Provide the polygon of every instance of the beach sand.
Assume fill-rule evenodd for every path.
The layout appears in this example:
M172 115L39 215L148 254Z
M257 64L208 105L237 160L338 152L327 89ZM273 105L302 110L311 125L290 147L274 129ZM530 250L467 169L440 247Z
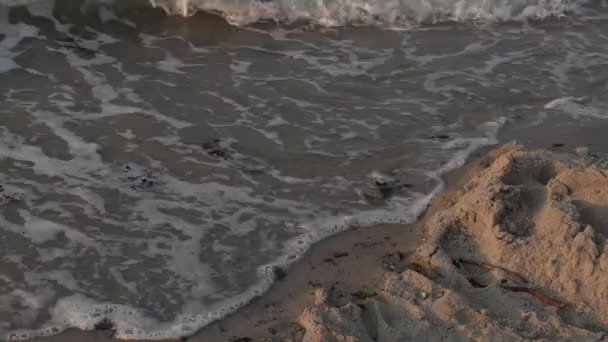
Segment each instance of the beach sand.
M608 161L582 148L575 153L565 153L558 150L529 150L520 145L508 144L497 148L447 176L448 189L435 197L423 218L413 225L383 225L357 228L325 240L314 246L300 261L284 272L279 272L276 284L265 294L231 315L206 327L187 341L458 341L569 340L608 341L608 206ZM70 331L45 341L107 341L111 334L109 330L89 333Z
M579 149L580 156L548 150L529 151L519 145L505 145L451 175L451 189L436 197L422 221L413 226L380 226L358 229L327 240L318 245L265 296L233 315L204 329L195 341L388 341L553 340L607 340L608 322L608 242L608 173L603 162L584 149Z

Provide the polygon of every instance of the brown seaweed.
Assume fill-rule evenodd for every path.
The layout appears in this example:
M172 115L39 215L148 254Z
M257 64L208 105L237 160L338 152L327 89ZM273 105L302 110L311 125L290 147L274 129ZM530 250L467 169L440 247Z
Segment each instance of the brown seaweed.
M458 261L463 264L474 265L482 268L488 270L500 270L506 273L514 282L519 283L527 283L526 279L520 275L516 273L499 266L494 265L482 262L479 262L472 260L460 258Z
M500 286L503 288L515 292L524 292L529 294L535 297L543 302L554 307L563 308L567 305L555 299L550 297L539 291L531 288L526 287L510 286Z

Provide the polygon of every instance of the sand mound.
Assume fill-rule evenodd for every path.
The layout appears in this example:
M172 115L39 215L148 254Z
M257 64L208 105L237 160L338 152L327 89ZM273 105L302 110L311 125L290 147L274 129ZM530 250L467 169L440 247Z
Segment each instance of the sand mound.
M297 322L306 330L303 341L359 341L458 340L508 341L519 340L608 340L608 218L608 171L596 160L548 151L527 151L519 145L507 145L493 152L490 162L455 195L450 205L431 216L424 225L424 239L410 260L414 266L401 273L387 272L382 286L366 298L351 301L345 305L336 306L329 290L318 290L316 303L304 310ZM530 288L547 297L541 299L520 289ZM492 269L487 265L473 265L470 261L487 263L499 267Z

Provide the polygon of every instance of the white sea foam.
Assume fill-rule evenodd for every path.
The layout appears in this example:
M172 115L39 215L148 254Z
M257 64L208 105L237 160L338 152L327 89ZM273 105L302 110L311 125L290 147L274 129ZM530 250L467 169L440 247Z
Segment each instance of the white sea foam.
M7 222L0 218L0 222L5 229L18 233L20 233L36 244L41 244L55 237L57 234L62 233L71 241L81 244L84 246L95 246L93 239L78 231L70 227L47 220L42 218L36 217L24 210L19 210L19 213L24 221L24 225L17 225Z
M175 281L172 288L188 301L174 312L182 312L173 321L159 322L146 314L154 311L128 306L133 300L100 296L88 277L86 283L70 264L63 270L29 272L24 286L33 287L5 297L17 299L29 307L45 310L54 304L50 311L52 319L39 330L16 332L15 339L52 334L70 327L91 329L104 317L116 324L116 336L120 338L170 338L190 334L212 321L222 317L268 289L273 280L273 267L287 265L297 259L314 243L328 236L358 225L413 222L426 207L434 194L442 188L440 175L463 164L469 154L480 146L495 143L495 134L502 121L483 126L472 137L460 137L439 147L454 156L426 175L432 185L430 191L410 193L390 199L385 207L348 211L348 206L325 211L315 207L317 202L300 200L290 186L311 188L318 184L317 179L282 172L269 167L265 175L277 182L286 194L271 192L272 196L252 184L244 185L226 169L214 179L205 174L186 181L161 172L153 179L158 185L158 197L131 190L132 182L121 182L108 164L107 143L87 135L67 123L119 117L138 113L166 123L174 130L166 135L149 137L144 130L119 128L123 138L135 140L146 139L146 143L159 142L176 154L177 160L188 153L176 131L189 126L188 122L163 114L102 72L103 67L111 65L127 80L119 61L97 48L112 40L95 38L82 41L84 47L97 50L95 57L83 58L69 49L48 48L65 56L68 64L83 78L82 86L90 91L91 101L99 105L83 114L74 105L82 94L64 85L53 103L60 115L40 107L27 111L33 122L45 125L55 138L66 145L67 160L55 158L35 142L9 133L0 136L0 159L10 160L41 177L42 181L31 181L31 188L39 192L31 198L47 194L71 195L64 204L53 199L36 206L37 212L18 211L25 224L25 236L39 247L40 261L71 260L81 259L75 251L83 245L97 251L100 265L111 273L113 286L125 288L126 296L141 291L142 284L125 276L125 269L142 261L159 262L159 270ZM456 11L456 7L436 0L425 9L413 3L380 1L255 2L215 1L181 2L181 14L189 14L198 9L224 12L228 19L240 25L267 19L284 21L311 20L324 25L339 25L351 22L369 22L398 23L404 20L437 20L501 19L487 15L471 16L472 0L459 1L464 12ZM263 240L263 247L282 256L265 259L258 270L258 282L236 295L215 292L218 285L211 280L214 271L222 272L227 269L200 261L203 241L214 240L213 246L222 249L219 237L205 235L215 223L240 236L250 233L268 234L269 230L258 232L260 223L269 221L276 227L287 226L294 236L287 241L272 237ZM325 64L302 52L294 57L332 76L359 76L386 62L386 56L381 53L366 61L351 57L350 62ZM73 215L71 208L79 208L100 227L81 227L76 220L63 224L39 214L46 209L63 216ZM341 120L375 137L381 125L391 126L391 119L383 123L380 118L349 117ZM173 78L184 75L188 65L169 52L161 62L153 62L159 71L171 72ZM221 102L245 119L252 108L221 92L201 90L207 95ZM112 212L113 203L95 192L99 188L118 192L121 209L130 213L119 218L135 222L127 228ZM114 228L144 232L146 247L137 252L127 233L124 237L103 229L105 223ZM145 167L130 163L131 172L120 175L138 181L141 175L148 177L146 168L163 169L160 160L149 160ZM5 39L9 59L14 57L15 44L28 35L37 35L36 29L26 26L23 34L18 26L10 26L16 33L14 39ZM56 294L38 293L42 288L54 291L55 287L39 285L46 279L55 281L70 292L87 294L60 298ZM51 0L39 0L31 9L32 14L52 18ZM75 249L45 248L64 235ZM352 189L352 180L344 178L342 183L321 184L319 188ZM261 129L254 129L276 145L283 145L280 135ZM193 223L181 215L168 215L165 210L196 211ZM206 295L225 298L206 308L198 298ZM319 213L319 219L301 224L281 221L310 216ZM321 93L334 96L322 87L325 81L303 80ZM115 240L133 248L138 260L130 259ZM22 225L2 221L2 225L9 231L23 233ZM332 140L321 134L311 134L306 141L327 142ZM273 115L272 124L293 124L287 114L283 120ZM519 10L501 7L507 14L504 19L515 18ZM303 107L321 107L300 99L289 99ZM338 133L345 137L357 137L349 127ZM69 35L68 28L55 21L55 29ZM141 34L146 47L156 47L154 41ZM241 64L236 66L235 72L245 72L253 69ZM491 13L499 11L490 4L481 10ZM45 184L46 178L62 178L55 184ZM156 284L155 299L166 289ZM157 227L170 227L176 231L175 235ZM318 114L316 124L324 125L322 115ZM522 17L533 17L537 13L532 10ZM371 178L384 177L379 173L371 173ZM359 150L346 151L355 157ZM106 260L107 256L116 260L110 264ZM221 177L231 180L228 186ZM21 1L3 2L15 5ZM332 151L321 151L329 157ZM283 208L289 208L287 213L279 212ZM154 273L151 266L145 272ZM143 76L131 75L135 80Z
M379 24L391 26L400 26L419 22L433 23L447 21L501 21L537 19L564 15L579 8L580 1L562 0L389 0L239 0L148 0L151 6L163 8L168 14L188 16L200 11L212 12L221 15L232 24L244 25L262 21L293 22L306 21L325 26L340 26L350 24ZM140 3L132 0L88 0L87 5L95 4L104 6L99 16L106 20L115 17L106 10L112 4L120 3L122 7ZM11 6L38 3L52 0L0 0L0 4Z
M328 26L337 26L352 23L368 23L381 22L387 24L400 24L408 21L421 22L480 20L518 20L528 18L543 18L549 16L559 16L574 8L573 2L564 0L463 0L459 1L441 0L334 0L308 1L279 0L267 1L244 0L149 0L155 6L160 6L170 13L188 15L200 10L222 13L231 23L245 24L263 20L292 21L305 20Z
M35 27L21 23L17 24L10 24L8 18L8 10L0 5L0 35L5 36L0 42L0 74L20 67L13 60L17 54L11 50L16 47L23 38L30 37L35 37L38 33L38 29Z
M605 106L595 103L589 99L584 97L579 97L567 96L565 97L557 98L545 104L544 108L550 110L554 110L563 112L571 116L575 119L584 118L589 118L604 119L608 118Z
M52 335L69 328L94 329L96 324L105 319L111 321L115 329L115 337L123 339L160 339L177 338L191 334L213 321L221 318L245 304L268 289L274 280L274 267L285 267L300 258L311 245L322 239L352 227L382 223L413 223L426 208L435 194L443 189L441 175L463 164L471 153L480 147L497 143L496 136L505 119L501 118L477 127L480 134L471 138L458 138L444 144L443 148L456 151L452 157L435 170L427 172L426 176L435 184L429 193L411 193L406 197L394 197L384 207L357 211L344 216L326 216L289 228L297 230L301 233L283 244L282 254L271 263L258 267L259 282L237 295L216 303L207 308L195 303L186 303L183 312L172 321L162 323L148 316L140 309L124 304L99 302L81 294L60 298L50 310L51 319L39 329L13 331L6 337L10 340L21 340L39 336ZM191 292L208 292L206 279L209 273L197 258L198 240L201 236L200 229L185 222L177 222L175 217L166 217L153 207L160 206L150 199L135 210L146 216L152 225L170 220L180 231L197 238L184 241L182 245L174 246L172 254L178 252L173 258L172 271L199 283L203 287L198 287ZM211 199L220 196L237 196L242 203L252 202L252 198L242 197L245 193L232 191L228 188L219 184L207 184L203 187L198 187L172 179L167 179L169 187L180 192L188 193L192 196L207 194ZM70 228L51 223L22 212L28 223L27 228L37 230L32 239L47 240L61 230L72 240L87 244L88 237L75 234ZM49 277L64 283L67 288L73 288L77 286L69 273L57 273ZM386 180L388 176L373 171L370 176L377 180ZM30 297L29 306L35 306L46 297ZM165 251L148 250L152 254L165 255ZM295 203L285 204L296 207Z

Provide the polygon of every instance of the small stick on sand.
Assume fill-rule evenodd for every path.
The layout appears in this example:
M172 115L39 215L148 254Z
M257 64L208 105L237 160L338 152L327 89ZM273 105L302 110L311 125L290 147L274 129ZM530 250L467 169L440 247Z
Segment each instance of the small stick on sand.
M504 272L509 276L517 283L527 283L527 280L523 277L516 273L508 270L499 266L496 266L491 264L460 258L458 261L463 264L475 265L487 270L496 270L496 269L500 270Z
M502 288L515 292L526 292L547 304L555 307L562 308L566 307L566 304L562 303L557 300L550 297L544 294L539 291L529 288L525 287L507 286L502 286Z

